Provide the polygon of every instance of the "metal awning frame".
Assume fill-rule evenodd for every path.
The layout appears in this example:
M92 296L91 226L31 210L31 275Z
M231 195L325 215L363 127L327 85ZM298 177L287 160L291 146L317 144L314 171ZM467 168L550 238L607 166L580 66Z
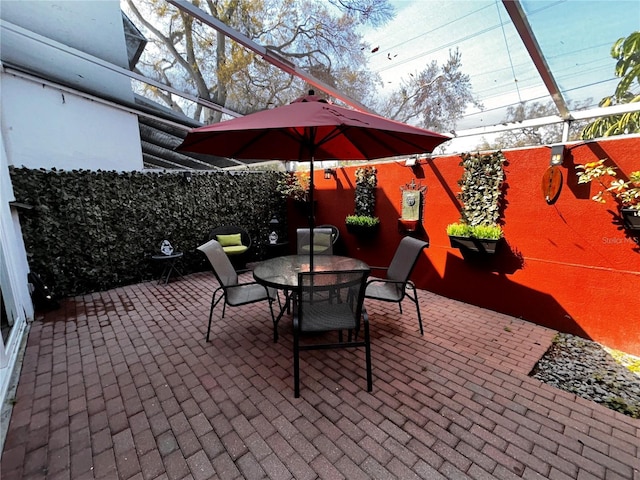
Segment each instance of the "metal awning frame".
M507 11L560 114L560 115L527 120L523 122L503 123L477 128L455 131L455 137L459 138L518 129L525 127L537 127L551 124L564 123L563 142L567 141L569 125L572 121L640 111L640 104L634 103L577 111L570 111L565 100L537 42L519 0L502 0ZM252 40L184 0L166 0L170 3L261 56L266 61L280 69L305 81L326 93L359 110L370 111L367 107L341 93L322 81L307 73L288 60ZM152 79L123 68L0 19L0 27L14 32L132 79L155 87L195 103L233 117L240 117L244 115L225 107L179 90ZM115 103L53 82L48 82L53 86L69 90L116 107L188 130L193 127L178 124L169 120L150 115L144 111ZM43 82L34 72L24 72L18 66L2 63L5 72Z

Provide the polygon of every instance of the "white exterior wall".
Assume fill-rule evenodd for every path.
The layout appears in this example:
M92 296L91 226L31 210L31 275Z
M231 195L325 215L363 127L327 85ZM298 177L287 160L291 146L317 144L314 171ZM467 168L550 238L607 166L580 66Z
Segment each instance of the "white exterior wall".
M5 405L10 380L29 322L34 316L27 277L29 270L17 210L8 205L14 199L8 167L107 170L141 170L143 166L137 116L90 99L91 95L104 95L112 101L133 101L130 79L87 59L83 52L125 68L128 64L119 0L95 1L26 1L2 0L0 11L0 33L2 68L0 76L0 280L7 313L14 324L7 342L0 342L0 405ZM0 428L0 450L3 444L5 432ZM28 72L27 76L11 73L13 69ZM71 93L74 88L90 95ZM37 77L49 80L38 82ZM59 83L70 88L59 87Z
M9 163L17 167L40 168L108 170L142 170L143 162L137 116L83 98L56 88L2 73L2 131Z
M18 214L16 210L10 208L9 202L14 200L5 153L4 143L0 135L0 283L5 304L0 308L5 308L8 319L14 325L6 342L0 342L0 399L4 405L12 372L15 366L22 340L29 320L34 318L34 312L29 290L27 277L29 270L19 224Z

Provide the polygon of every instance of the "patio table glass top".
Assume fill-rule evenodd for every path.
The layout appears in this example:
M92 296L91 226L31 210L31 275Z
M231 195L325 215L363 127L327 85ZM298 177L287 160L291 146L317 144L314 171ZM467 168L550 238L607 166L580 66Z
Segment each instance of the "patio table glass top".
M310 262L309 255L289 255L266 260L256 265L253 272L254 278L257 282L267 286L279 289L290 290L297 288L298 284L298 272L310 272ZM369 266L364 262L354 258L332 255L314 255L314 271L364 270L368 270Z

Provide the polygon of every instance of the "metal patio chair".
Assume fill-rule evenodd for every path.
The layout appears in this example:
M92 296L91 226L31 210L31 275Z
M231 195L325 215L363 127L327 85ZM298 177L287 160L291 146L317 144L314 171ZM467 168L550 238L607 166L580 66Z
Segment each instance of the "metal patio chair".
M402 315L402 302L405 297L412 301L416 306L419 326L421 335L424 334L416 287L410 279L411 274L423 249L429 247L429 243L412 237L406 236L400 241L389 267L371 267L372 270L386 270L386 278L373 277L367 282L365 298L398 303Z
M275 340L275 330L277 326L273 311L273 301L278 298L276 290L259 284L255 282L238 283L238 275L222 247L215 239L210 241L196 248L205 254L213 269L214 274L220 285L212 294L211 304L206 337L206 342L210 341L210 332L214 308L220 301L224 300L222 314L220 318L224 318L227 305L234 307L264 301L268 302L272 320L274 325L274 342Z
M370 342L368 315L363 307L365 284L370 270L351 270L347 271L326 271L304 272L298 274L298 286L294 301L293 335L294 339L294 394L296 398L300 396L300 351L365 347L365 353L367 384L367 391L372 391L372 376ZM338 341L328 341L325 335L330 332L338 332ZM362 322L364 331L362 339L357 339ZM312 338L308 341L300 341L308 333ZM347 341L343 341L343 333L346 329L348 333ZM324 334L320 340L316 334Z

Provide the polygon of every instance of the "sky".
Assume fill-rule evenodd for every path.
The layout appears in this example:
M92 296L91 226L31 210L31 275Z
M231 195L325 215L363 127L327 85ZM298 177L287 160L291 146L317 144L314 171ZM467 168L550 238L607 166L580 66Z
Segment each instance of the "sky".
M473 90L485 106L484 112L469 110L467 118L458 123L457 130L467 129L499 123L504 120L505 106L536 100L547 102L550 98L518 34L500 0L392 0L397 12L397 17L383 28L364 31L364 39L377 51L370 54L370 67L381 75L385 86L392 87L399 85L401 78L423 69L431 60L443 64L447 59L450 49L459 48L462 55L462 70L470 76ZM584 102L591 98L591 105L595 107L601 98L614 92L617 83L614 74L615 61L610 57L610 49L616 40L640 29L640 0L520 0L535 36L566 99L575 102Z

